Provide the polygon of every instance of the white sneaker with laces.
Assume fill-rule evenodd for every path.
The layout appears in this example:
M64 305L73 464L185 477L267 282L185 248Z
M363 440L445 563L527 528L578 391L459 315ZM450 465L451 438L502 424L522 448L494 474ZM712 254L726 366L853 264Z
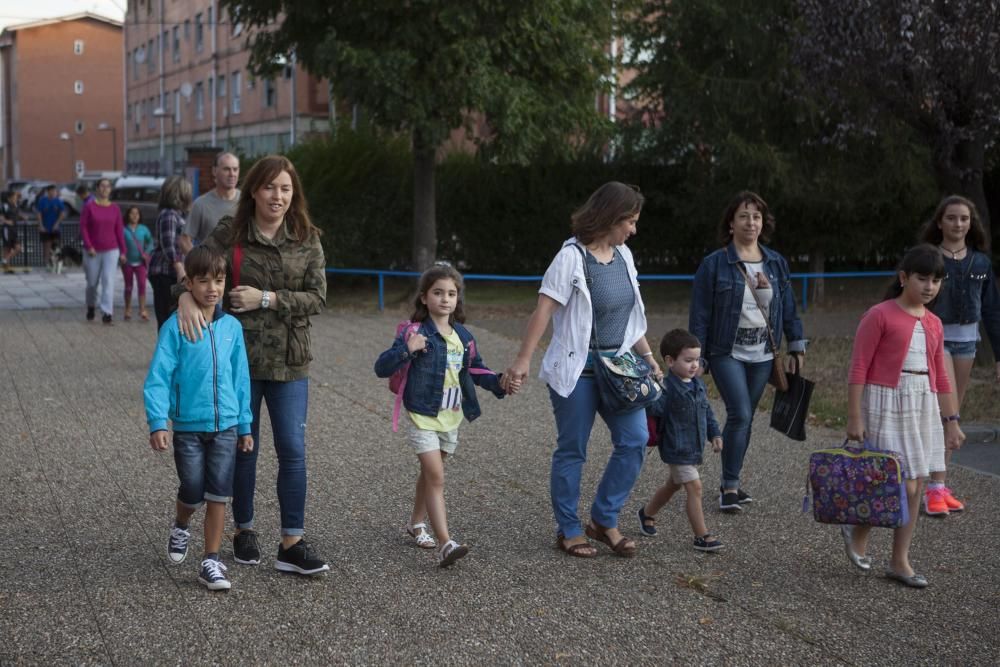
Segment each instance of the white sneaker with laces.
M190 536L190 532L186 530L173 525L168 540L168 557L172 563L177 564L183 562L186 558Z

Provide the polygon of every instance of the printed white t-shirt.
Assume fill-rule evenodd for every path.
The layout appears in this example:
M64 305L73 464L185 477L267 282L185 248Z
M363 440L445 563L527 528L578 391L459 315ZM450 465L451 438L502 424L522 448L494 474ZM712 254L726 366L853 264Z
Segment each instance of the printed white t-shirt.
M757 297L765 310L762 314L759 308L749 285L745 285L741 312L731 356L740 361L755 363L773 359L773 354L767 350L769 340L766 317L773 299L774 290L767 282L767 277L763 272L764 262L744 262L744 266L752 284L757 286L762 278L767 286L756 288Z

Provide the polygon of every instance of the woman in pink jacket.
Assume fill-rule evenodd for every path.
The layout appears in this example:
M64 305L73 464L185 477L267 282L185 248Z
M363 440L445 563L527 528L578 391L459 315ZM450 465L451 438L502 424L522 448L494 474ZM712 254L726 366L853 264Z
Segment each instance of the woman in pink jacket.
M123 262L126 254L123 219L119 207L110 202L111 183L109 179L102 179L97 183L95 199L84 205L80 220L80 232L85 253L83 262L86 278L86 320L94 320L97 301L98 284L100 286L100 306L102 313L102 323L112 325L114 287L119 264Z

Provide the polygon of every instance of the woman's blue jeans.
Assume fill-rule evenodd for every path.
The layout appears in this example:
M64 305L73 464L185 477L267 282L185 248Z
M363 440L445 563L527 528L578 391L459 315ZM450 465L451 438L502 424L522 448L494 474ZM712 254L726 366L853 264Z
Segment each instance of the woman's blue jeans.
M723 430L722 471L722 487L733 490L739 488L740 476L751 435L753 417L760 399L769 379L773 361L753 363L740 361L727 355L710 357L709 362L710 371L728 412Z
M597 490L591 509L591 518L603 527L617 527L617 516L628 498L641 470L648 433L645 411L639 410L623 415L611 415L600 407L598 390L594 377L581 377L572 393L565 399L549 388L557 430L557 448L553 455L550 482L551 501L559 531L566 539L583 535L583 528L577 513L583 464L586 462L586 451L596 415L600 414L610 430L613 450Z
M286 382L258 380L251 380L251 408L253 416L252 431L255 446L251 452L237 451L232 503L234 519L238 529L248 529L253 527L257 459L261 443L259 435L262 401L266 403L274 437L274 445L278 461L277 493L280 509L282 535L302 535L304 531L304 516L307 482L305 452L305 436L308 400L308 378Z

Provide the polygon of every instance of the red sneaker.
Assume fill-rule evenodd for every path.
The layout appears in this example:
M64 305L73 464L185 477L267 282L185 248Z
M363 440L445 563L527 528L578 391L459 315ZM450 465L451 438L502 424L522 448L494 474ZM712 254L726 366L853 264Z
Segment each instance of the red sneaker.
M960 512L964 510L964 504L955 498L949 488L945 487L943 491L943 497L949 511L950 512Z
M948 506L945 500L943 488L938 489L929 489L925 491L924 502L924 510L927 515L936 516L946 516L949 512Z

